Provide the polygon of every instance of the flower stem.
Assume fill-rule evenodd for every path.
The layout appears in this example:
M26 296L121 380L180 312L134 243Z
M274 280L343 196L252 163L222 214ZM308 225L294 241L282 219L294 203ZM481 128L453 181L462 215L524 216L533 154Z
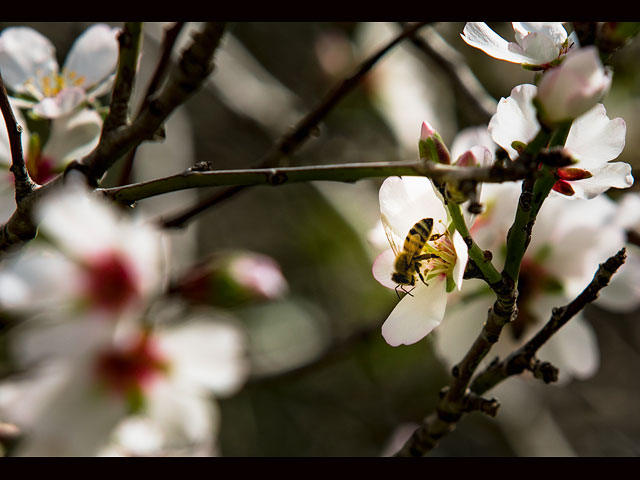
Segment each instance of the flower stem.
M452 219L453 225L463 238L469 249L469 256L474 262L485 278L489 285L494 285L501 281L502 277L493 265L490 258L486 256L481 248L474 241L468 229L462 213L460 204L451 201L447 203L447 207Z

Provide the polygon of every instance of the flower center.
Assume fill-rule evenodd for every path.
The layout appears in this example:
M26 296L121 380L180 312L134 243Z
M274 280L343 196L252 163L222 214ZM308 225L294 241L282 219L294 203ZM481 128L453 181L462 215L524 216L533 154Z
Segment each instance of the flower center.
M420 254L432 254L438 256L421 261L424 276L426 280L433 278L439 275L443 275L448 276L452 274L456 262L457 256L449 231L445 229L443 233L437 238L426 243Z
M34 96L40 99L43 97L55 97L59 92L68 87L79 87L83 85L85 81L85 77L76 73L75 71L68 71L64 68L61 73L51 72L47 75L43 75L39 73L36 79L30 78L25 84L25 88Z
M90 302L94 306L111 311L119 311L123 309L140 296L140 293L135 272L131 265L118 252L110 251L91 259L86 266L85 292Z
M153 381L168 370L169 363L157 348L156 344L152 341L148 334L143 334L135 341L125 346L104 351L98 356L95 365L95 370L98 378L108 386L113 392L123 395L137 395L142 393Z

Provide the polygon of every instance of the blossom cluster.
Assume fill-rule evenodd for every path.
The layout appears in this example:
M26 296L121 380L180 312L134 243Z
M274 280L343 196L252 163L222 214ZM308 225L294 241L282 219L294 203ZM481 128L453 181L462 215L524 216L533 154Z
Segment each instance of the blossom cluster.
M461 130L449 150L438 133L426 122L422 124L418 148L422 160L472 168L502 162L516 162L521 155L530 153L531 144L550 132L541 148L547 148L554 132L565 132L562 143L550 145L561 149L567 165L551 167L554 181L548 197L537 214L529 245L520 265L518 283L518 318L508 325L496 349L502 358L533 335L549 318L553 308L568 303L588 285L598 264L619 250L638 223L632 205L637 204L638 195L630 193L619 204L604 194L611 188L626 189L634 184L630 164L615 161L625 147L626 125L622 118L609 118L602 100L611 86L612 72L603 66L595 46L581 47L573 32L570 36L562 24L513 22L516 42L508 42L483 23L466 23L461 39L495 58L522 65L525 69L538 71L536 83L514 86L509 97L501 99L488 125ZM508 232L514 220L522 187L522 181L479 185L475 200L483 206L481 214L468 214L468 195L460 195L455 184L431 181L421 177L394 177L385 179L379 191L381 221L370 237L382 251L373 264L373 276L384 286L394 290L402 297L382 327L382 335L391 346L414 344L433 331L438 352L449 365L460 360L477 335L493 302L488 283L475 279L463 280L469 264L469 244L462 241L460 226L452 216L450 205L463 204L464 226L477 246L492 254L492 262L499 271L504 266ZM539 355L560 368L561 378L585 377L594 373L599 362L596 337L580 314L546 344ZM640 306L640 292L637 287L637 251L629 249L629 259L607 289L602 290L598 303L613 310L630 310ZM431 237L415 235L419 222L429 218L434 219ZM397 270L407 271L414 277L410 284L398 284ZM411 262L398 260L410 251Z
M0 326L5 329L10 363L17 374L0 378L0 422L15 426L21 435L11 454L25 456L160 455L214 455L220 419L215 398L236 393L249 375L246 334L229 308L241 304L277 298L288 288L279 268L271 258L251 252L238 251L218 256L216 261L202 262L177 276L172 270L170 240L137 211L126 213L92 191L71 170L62 185L36 203L33 216L39 226L38 235L19 254L3 260L0 269ZM101 97L111 89L118 57L117 29L100 23L87 29L73 44L61 70L52 43L30 27L9 27L0 34L0 68L17 122L23 127L22 140L28 172L37 184L45 184L63 171L70 161L87 155L98 143L103 122ZM6 169L1 180L2 205L13 205L13 179L9 169L11 155L5 122L0 122L0 163ZM234 291L233 304L223 303L218 291ZM11 212L7 209L0 221L7 221Z

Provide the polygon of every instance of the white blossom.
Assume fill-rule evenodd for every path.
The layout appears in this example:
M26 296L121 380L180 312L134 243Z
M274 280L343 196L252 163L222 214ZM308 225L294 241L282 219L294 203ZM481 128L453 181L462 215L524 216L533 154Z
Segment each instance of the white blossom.
M373 266L374 277L384 286L395 290L398 286L391 279L396 254L402 249L405 238L415 223L425 218L433 219L433 233L440 235L436 240L428 241L422 249L423 253L431 253L438 256L421 262L421 270L426 283L416 279L414 288L400 300L383 325L382 333L386 341L392 346L415 343L425 336L442 321L447 303L447 291L453 288L461 288L462 279L467 260L467 246L458 231L451 233L446 209L428 179L420 177L389 177L383 183L379 191L381 217L391 248L379 255Z
M558 180L554 187L554 191L573 198L591 199L611 188L629 188L633 183L631 166L623 162L612 162L622 151L625 145L626 125L622 118L608 119L603 104L597 104L573 122L564 147L575 163L569 167L556 169ZM509 97L500 99L496 113L490 120L488 131L495 142L507 151L511 159L517 158L519 152L513 147L514 142L528 143L534 138L541 128L536 116L533 100L538 91L536 85L524 84L514 87Z
M566 54L576 43L575 35L568 37L567 33L561 22L512 22L516 42L509 42L497 34L485 22L467 22L460 37L468 44L483 51L492 57L514 63L518 63L525 67L540 69L547 68L551 63L556 61Z
M46 37L30 27L11 27L4 30L0 36L0 66L5 84L13 93L16 101L21 107L30 108L39 116L46 118L54 118L67 114L83 103L107 92L112 80L111 75L117 64L118 54L117 29L104 24L97 24L87 29L73 44L61 70L55 55L55 47Z

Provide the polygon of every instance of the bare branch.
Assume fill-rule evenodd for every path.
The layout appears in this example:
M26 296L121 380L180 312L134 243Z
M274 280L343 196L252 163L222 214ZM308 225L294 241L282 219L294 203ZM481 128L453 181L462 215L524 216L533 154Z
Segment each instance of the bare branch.
M489 316L480 334L463 360L453 368L453 377L449 386L445 388L436 410L424 419L421 425L398 452L395 456L423 456L436 447L442 437L455 429L455 425L468 410L470 405L478 406L479 410L494 414L497 409L497 404L475 398L483 394L508 377L530 370L538 377L549 383L557 374L557 369L547 362L541 362L534 358L539 348L576 314L588 304L597 298L600 290L608 284L612 276L624 262L626 258L626 249L623 248L599 267L591 282L580 295L566 306L554 309L550 320L532 339L502 362L494 362L469 385L469 381L481 359L485 357L491 347L498 339L503 326L518 313L515 306L516 292L512 287L505 287L505 293L511 292L512 296L504 305L500 304L501 300L500 296L489 312Z
M8 134L12 160L10 170L14 174L16 203L19 204L23 197L27 195L32 191L37 188L37 184L32 181L28 172L22 149L21 135L23 127L18 124L10 104L8 96L1 74L0 75L0 110L4 118Z
M177 68L173 69L167 82L157 94L151 99L146 107L129 126L117 129L104 136L96 149L82 160L81 164L85 166L90 178L98 179L123 155L143 142L152 138L158 129L175 108L186 101L209 75L213 68L212 60L227 25L223 23L207 23L202 30L194 35L191 44L183 53Z
M554 309L549 320L538 333L519 349L514 352L505 360L491 365L474 380L471 389L478 394L485 392L510 376L521 373L525 370L531 370L538 377L546 381L553 378L554 373L550 370L547 362L540 362L535 359L536 353L555 333L588 304L598 298L599 291L609 284L611 278L626 260L626 248L623 248L600 265L589 285L572 301L565 306Z
M144 109L148 107L149 101L157 91L162 81L165 77L167 69L169 65L174 45L185 22L175 22L172 26L165 29L165 33L162 41L160 57L148 86L142 103L136 115L139 116ZM130 183L131 174L135 157L138 147L134 147L126 156L120 178L119 185Z
M193 168L178 174L162 178L125 186L102 189L100 191L119 202L129 204L142 199L186 189L230 185L241 187L256 185L280 185L288 183L323 180L329 181L352 182L366 178L396 176L423 176L443 182L452 181L460 182L471 181L494 183L519 180L533 173L526 164L515 162L506 166L499 164L488 167L463 167L419 160L400 162L377 162L295 167L209 171Z
M102 128L101 139L114 130L125 125L128 121L129 107L134 86L136 76L141 43L142 27L141 22L126 22L117 37L119 45L118 64L109 111Z
M322 120L338 103L341 99L358 85L365 76L384 55L399 43L412 35L430 22L420 22L411 25L378 51L364 61L355 73L344 80L327 94L314 109L301 119L291 131L282 137L264 157L254 165L254 168L265 168L277 166L283 157L293 154L306 141ZM231 197L246 187L243 186L234 186L217 192L199 202L195 205L166 219L162 219L158 222L165 228L176 228L181 227L193 217L220 202Z

